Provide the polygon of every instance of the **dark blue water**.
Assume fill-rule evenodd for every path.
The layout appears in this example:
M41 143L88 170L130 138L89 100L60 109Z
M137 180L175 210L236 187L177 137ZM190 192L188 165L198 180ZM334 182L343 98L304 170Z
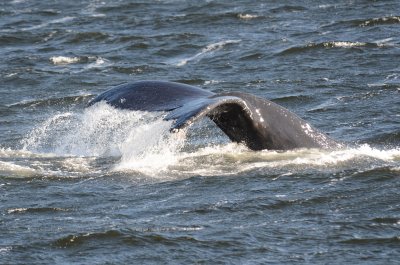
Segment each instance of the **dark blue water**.
M131 1L41 1L13 0L0 3L0 264L397 264L400 254L400 34L400 2L396 1ZM349 144L342 150L253 151L232 142L211 122L205 119L188 130L169 134L170 122L163 121L159 114L117 110L105 104L84 108L89 100L112 86L127 82L150 79L176 81L198 86L213 92L241 91L267 98L291 110L334 138Z

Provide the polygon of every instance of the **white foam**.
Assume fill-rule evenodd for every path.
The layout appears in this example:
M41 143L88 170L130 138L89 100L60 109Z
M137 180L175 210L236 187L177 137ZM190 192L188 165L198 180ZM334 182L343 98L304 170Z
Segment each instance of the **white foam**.
M12 249L12 247L0 247L0 255L3 255L11 251Z
M334 5L328 4L324 4L317 6L322 9L325 9L334 7Z
M59 56L54 56L50 58L50 60L53 64L58 65L65 65L70 64L77 63L81 60L80 59L79 57L75 57Z
M8 215L9 214L18 213L22 213L27 211L29 209L27 208L15 208L7 210Z
M90 166L90 162L94 161L93 160L93 159L81 157L69 157L62 160L62 167L68 171L66 172L83 173L93 173L95 170Z
M88 63L84 68L87 69L97 68L101 68L106 67L112 65L112 63L108 60L104 58L95 56L84 56L78 57L58 56L52 56L51 58L50 56L50 61L55 65L66 65L83 62Z
M240 14L239 13L238 18L244 20L249 20L254 19L259 17L257 15L247 14Z
M21 177L31 176L35 174L36 172L35 170L29 167L18 165L14 163L0 161L0 175L6 176Z
M101 173L100 169L96 167L96 157L62 156L58 156L53 153L38 153L22 150L16 150L0 148L0 175L7 177L15 177L22 178L36 176L38 175L46 177L79 177L83 176L87 177L91 177Z
M361 24L359 25L362 27L373 25L375 23L381 22L394 21L400 22L400 17L398 16L388 16L390 17L375 18L368 20Z
M9 78L17 75L19 74L15 72L13 73L8 74L4 77Z
M400 160L400 149L381 150L365 145L355 148L351 148L331 151L316 149L301 149L291 150L283 152L279 151L270 151L266 150L257 152L251 151L242 145L232 143L225 145L219 145L203 148L191 153L180 153L175 166L170 166L171 171L175 169L175 174L180 175L201 175L205 176L214 175L235 175L244 172L257 170L270 171L282 171L291 174L292 171L308 170L310 168L328 170L340 170L358 165L361 168L369 168L373 160L378 160L377 165L389 163L397 164Z
M334 41L330 42L324 43L324 46L327 47L347 48L358 47L366 46L367 44L363 42L357 42L339 41Z
M221 83L221 81L215 80L206 80L204 83L204 85L212 85Z

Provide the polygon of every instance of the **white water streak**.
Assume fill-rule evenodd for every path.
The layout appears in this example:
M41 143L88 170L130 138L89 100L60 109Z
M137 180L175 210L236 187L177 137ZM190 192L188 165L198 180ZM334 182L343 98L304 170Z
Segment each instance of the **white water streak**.
M183 66L187 64L188 62L200 59L206 55L219 50L221 49L228 44L238 43L241 41L239 40L225 40L227 41L222 41L210 44L203 48L202 51L192 56L187 58L181 59L176 63L175 62L176 66Z
M46 27L53 24L64 23L72 20L76 18L74 17L68 16L66 17L65 17L48 21L37 25L20 29L23 31L30 31Z

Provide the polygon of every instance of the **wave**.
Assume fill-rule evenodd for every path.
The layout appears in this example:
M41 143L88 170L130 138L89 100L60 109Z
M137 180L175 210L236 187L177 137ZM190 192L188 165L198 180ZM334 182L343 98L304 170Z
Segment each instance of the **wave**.
M288 48L278 53L280 55L284 55L303 52L308 51L319 49L346 48L344 49L355 48L378 48L385 47L385 44L381 43L361 42L339 41L328 41L330 42L314 43L310 43L306 45L302 46L296 46Z
M108 67L114 64L110 62L110 61L104 58L100 57L95 57L96 59L95 61L91 63L86 66L85 65L85 69L102 68Z
M68 209L61 208L45 207L41 207L37 208L16 208L8 209L7 212L9 214L16 214L33 213L44 213L61 212L65 212L70 210Z
M139 160L137 163L125 163L124 168L116 167L113 170L131 171L140 172L149 176L166 178L187 177L195 175L205 176L226 175L242 175L243 173L262 172L267 175L272 174L284 174L298 172L306 172L311 169L315 170L330 171L339 171L357 165L361 169L369 170L372 165L378 168L385 166L392 168L398 167L400 160L400 149L397 148L385 150L373 148L366 144L359 147L343 149L343 150L330 151L314 149L305 149L286 151L266 151L254 152L249 150L243 145L233 143L214 145L196 149L191 152L180 151L170 152L164 157L168 163L163 164L162 173L159 168L154 168L151 161L157 165L157 161L152 154L148 156L149 162L145 167ZM135 156L131 156L131 161L135 161Z
M117 242L122 245L130 245L141 246L145 245L154 246L154 244L162 244L167 246L186 245L189 243L206 245L210 247L220 247L222 242L226 247L234 243L228 241L214 240L205 240L197 239L188 234L184 235L163 233L163 232L176 231L194 231L201 230L203 227L195 226L178 226L174 227L164 227L158 228L150 227L150 228L118 230L111 230L96 232L81 233L76 235L68 235L57 240L53 244L54 247L67 248L85 245L95 245L97 246L104 243L108 244Z
M308 95L296 94L298 95L292 94L288 94L290 95L286 95L279 97L273 98L273 101L282 105L286 103L290 103L294 104L298 102L298 103L303 104L308 103L306 102L311 102L313 98L311 97L313 96Z
M386 131L382 133L369 138L365 140L364 141L364 142L368 142L370 144L376 144L384 146L393 146L391 147L399 146L400 144L400 131Z
M58 98L51 98L32 100L25 100L18 102L6 105L7 107L12 108L27 108L44 107L58 105L62 105L81 104L85 103L89 100L87 99L93 96L88 94L88 95L71 96L67 96Z
M241 13L237 15L238 18L242 20L250 20L254 19L259 18L259 15L251 14L243 13Z
M91 68L104 65L110 65L110 62L106 59L101 57L95 56L78 56L80 57L75 56L71 57L65 56L51 56L49 60L55 65L66 65L78 63L85 63L89 64L85 67L90 68Z
M93 1L94 2L89 2L86 8L81 11L83 15L93 17L102 17L100 18L106 17L106 14L97 12L97 8L98 9L102 7L106 4L105 2Z
M204 48L198 53L190 57L189 57L182 59L174 60L171 62L177 66L182 66L186 65L189 61L199 60L205 56L221 49L230 44L235 44L240 42L240 40L224 40L226 41L222 41L214 43L208 45Z
M270 11L273 13L293 12L303 12L309 10L306 7L300 6L284 5L279 7L271 9Z
M53 64L60 65L70 64L79 62L81 59L79 57L75 57L57 56L52 56L54 57L50 57L50 60Z
M338 99L332 98L329 99L307 110L307 112L313 113L318 112L323 112L325 111L334 109L337 105Z
M108 33L97 31L88 31L86 32L71 32L70 34L66 35L66 38L65 43L72 44L79 44L85 42L92 41L99 42L107 40L110 37Z
M369 245L374 246L378 245L397 246L400 242L400 237L399 237L393 236L395 237L386 237L380 238L382 237L362 238L355 238L341 241L341 243L355 245Z
M32 31L34 30L43 28L53 24L62 24L71 21L75 19L75 17L68 16L66 17L60 18L48 21L34 26L23 28L19 29L22 31Z
M20 178L31 177L33 176L37 173L36 170L27 166L18 165L12 162L10 162L0 161L0 176L15 177Z
M243 146L231 143L226 145L214 146L207 147L200 149L193 153L181 153L178 165L170 169L175 170L177 174L200 175L204 176L219 175L235 175L247 172L263 172L267 174L273 172L295 172L306 171L310 169L338 170L358 164L360 168L366 168L375 162L379 167L383 164L390 164L397 165L400 161L400 149L394 149L384 150L373 148L366 144L358 147L332 151L313 149L302 149L286 151L270 151L266 150L258 152L250 151ZM207 165L204 167L192 167L195 165Z
M11 29L1 29L0 27L0 46L12 47L16 47L19 45L30 45L33 43L40 43L48 41L56 32L57 31L47 32L40 32L22 31L18 31Z
M363 19L357 19L338 21L328 24L323 26L323 28L336 28L337 26L356 27L367 27L378 26L391 25L400 24L400 16L384 16L386 17L382 17Z
M260 14L257 12L251 12L247 13L246 11L240 12L236 12L240 10L236 10L223 8L218 11L215 6L213 7L207 7L208 3L207 5L201 6L194 5L190 5L190 7L182 9L180 14L174 14L165 18L169 22L180 22L201 24L209 25L222 22L223 23L230 21L234 23L238 20L245 21L256 19L266 18L264 14ZM210 5L214 5L217 3L213 3ZM163 22L161 17L160 22Z
M370 26L386 25L395 24L400 24L400 16L387 16L389 17L371 18L373 19L362 20L358 22L358 25L363 27Z
M50 179L71 178L84 178L85 180L98 177L101 172L104 172L104 167L105 159L98 159L91 157L61 156L61 157L51 153L40 153L21 150L16 150L0 148L0 178L21 178L26 179L37 178L41 178L45 177Z

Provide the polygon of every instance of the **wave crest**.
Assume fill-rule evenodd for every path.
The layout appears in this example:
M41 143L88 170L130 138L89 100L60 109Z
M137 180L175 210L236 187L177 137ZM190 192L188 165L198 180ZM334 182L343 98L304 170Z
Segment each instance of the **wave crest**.
M310 43L303 46L296 46L288 48L280 52L279 54L282 55L297 53L319 49L341 48L377 48L384 47L385 44L381 43L358 42L345 41L327 41L329 42L314 43Z
M171 62L177 66L182 66L186 65L189 61L199 60L208 54L220 50L226 46L226 45L239 43L241 41L239 40L224 40L226 41L222 41L214 43L209 44L198 53L190 57L185 58L183 59L173 60L173 62Z
M389 17L385 17L375 18L363 21L362 21L358 24L363 27L370 26L384 25L391 24L399 24L400 22L400 16L387 16Z

